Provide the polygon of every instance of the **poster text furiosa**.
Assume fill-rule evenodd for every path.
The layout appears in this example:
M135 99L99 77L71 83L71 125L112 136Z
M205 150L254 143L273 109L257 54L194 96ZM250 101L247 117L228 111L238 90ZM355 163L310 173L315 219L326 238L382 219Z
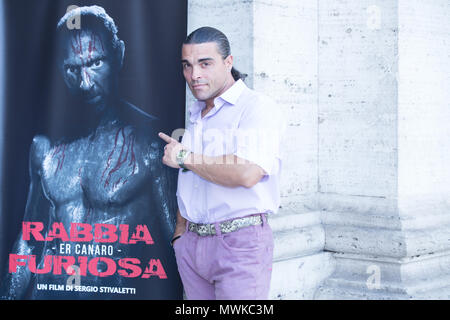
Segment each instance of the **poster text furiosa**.
M66 230L63 224L59 222L53 223L47 235L42 234L45 225L41 222L22 222L22 240L27 241L53 241L57 239L61 242L60 247L60 252L65 249L65 253L82 253L94 254L96 257L81 255L45 255L42 266L37 267L39 263L35 255L27 255L9 254L9 273L16 273L18 266L27 266L30 272L37 274L52 273L59 276L64 272L69 275L76 273L72 266L78 266L80 276L92 275L102 277L107 277L116 273L127 278L134 278L139 277L144 278L157 277L161 279L168 279L160 259L152 258L147 261L141 261L137 258L130 257L122 258L117 261L111 258L97 255L106 255L109 250L103 244L119 243L126 245L133 245L139 243L150 245L155 244L146 225L137 225L130 236L130 226L126 224L120 224L118 228L111 224L96 224L92 225L83 223L70 223L70 229ZM106 264L106 270L99 272L98 263Z

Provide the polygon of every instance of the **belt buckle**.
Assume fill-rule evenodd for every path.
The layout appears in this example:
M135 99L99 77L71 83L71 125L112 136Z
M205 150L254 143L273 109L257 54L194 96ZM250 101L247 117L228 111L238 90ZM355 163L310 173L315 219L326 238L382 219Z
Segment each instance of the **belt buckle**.
M216 234L215 225L213 224L207 224L207 230L209 235L214 235Z
M196 224L195 232L199 235L202 236L214 235L215 233L214 225L210 224Z

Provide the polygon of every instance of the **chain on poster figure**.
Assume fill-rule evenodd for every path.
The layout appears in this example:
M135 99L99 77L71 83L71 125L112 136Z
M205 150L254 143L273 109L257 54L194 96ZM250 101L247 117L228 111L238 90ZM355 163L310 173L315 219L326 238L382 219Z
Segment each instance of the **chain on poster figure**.
M78 136L52 141L44 136L35 136L30 151L30 169L31 181L22 231L9 257L9 272L2 286L1 298L9 299L36 298L111 298L180 299L182 294L174 257L169 242L173 232L174 215L170 189L174 182L161 162L163 151L157 132L158 120L118 97L118 76L123 64L125 45L118 37L115 23L100 6L83 7L67 12L57 25L58 42L62 45L58 63L66 85L70 92L90 110L86 117L90 129ZM65 291L62 287L74 270L78 270L84 290ZM132 287L137 295L99 295L98 290L101 286L120 289ZM81 29L67 28L67 22L79 13L82 21Z

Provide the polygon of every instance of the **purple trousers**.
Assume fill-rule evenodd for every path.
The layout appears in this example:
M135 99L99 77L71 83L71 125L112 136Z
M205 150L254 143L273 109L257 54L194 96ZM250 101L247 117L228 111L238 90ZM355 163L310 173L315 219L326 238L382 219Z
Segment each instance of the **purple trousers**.
M245 227L231 233L221 234L216 222L216 235L206 236L200 236L186 228L186 232L174 242L174 247L179 273L181 277L187 299L192 300L263 300L268 299L272 269L273 247L273 235L265 215L262 215L263 221L262 225Z

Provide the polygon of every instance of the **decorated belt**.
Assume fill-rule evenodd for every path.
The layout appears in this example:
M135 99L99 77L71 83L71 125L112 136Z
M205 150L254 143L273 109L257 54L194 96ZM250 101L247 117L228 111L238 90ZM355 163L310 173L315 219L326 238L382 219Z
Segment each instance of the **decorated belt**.
M253 216L248 216L231 220L226 221L219 223L221 233L228 233L236 231L245 227L257 225L261 225L263 221L261 215L251 215ZM188 230L202 236L217 235L216 231L215 224L201 224L189 222Z

